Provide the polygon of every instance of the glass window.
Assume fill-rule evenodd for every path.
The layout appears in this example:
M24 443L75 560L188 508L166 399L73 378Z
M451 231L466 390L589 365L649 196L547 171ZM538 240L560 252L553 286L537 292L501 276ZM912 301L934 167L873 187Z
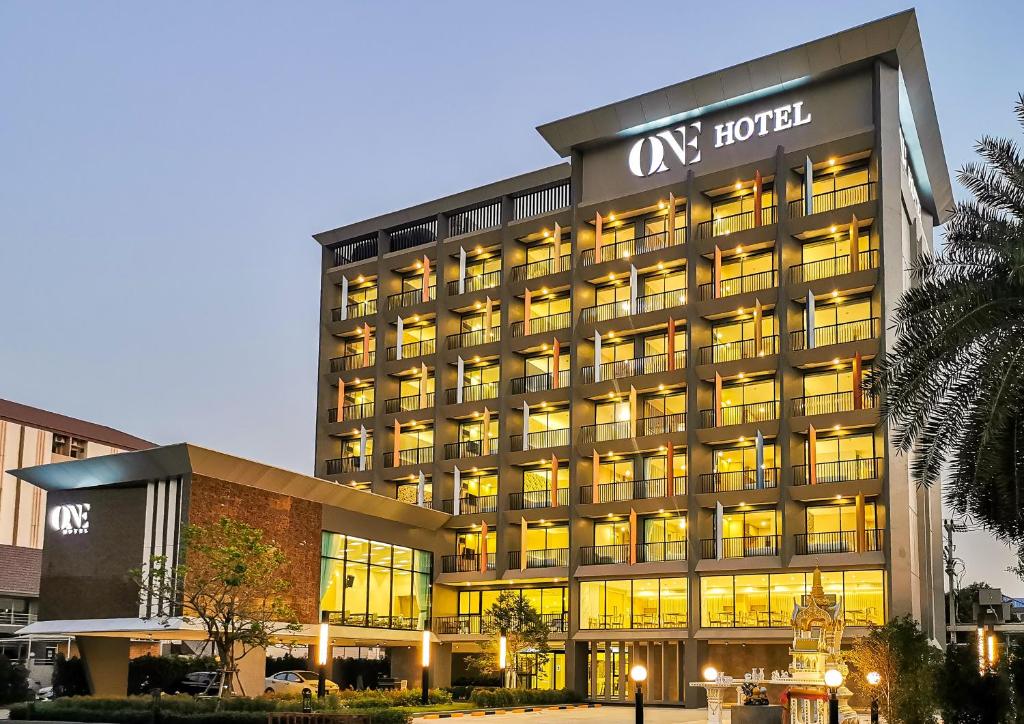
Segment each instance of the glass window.
M856 517L856 504L848 502L840 502L821 505L811 505L806 508L806 533L848 532L857 530ZM865 529L876 529L876 505L874 501L867 501L865 505Z
M606 521L596 523L594 527L594 546L628 545L630 536L630 527L628 521Z
M604 484L633 481L634 473L634 462L631 460L618 460L616 461L600 461L598 471L598 484Z
M872 314L870 297L845 301L839 303L816 305L814 318L815 324L815 329L853 322L869 320ZM806 312L805 314L805 327L806 325Z
M686 514L675 514L661 517L643 519L643 539L645 543L679 542L686 540Z
M734 626L733 580L731 576L703 576L701 580L701 627L730 627Z
M793 573L789 574L771 574L770 603L772 626L786 626L791 624L793 611L805 593L805 573Z
M580 619L579 623L580 628L591 629L602 629L606 614L605 599L605 583L601 581L581 581L580 586Z
M618 400L620 401L598 403L595 407L595 420L597 424L602 424L621 421L629 421L630 417L630 405L628 400Z
M774 255L771 251L757 254L741 254L722 260L720 281L724 282L728 280L756 274L774 271ZM732 293L727 287L723 287L723 292Z
M725 197L720 197L712 201L712 218L717 219L754 211L754 194L751 186L738 191ZM762 183L762 208L766 209L774 205L774 196L773 183Z
M735 617L735 625L739 627L766 627L770 625L769 606L768 575L752 575L736 576L734 585Z
M622 283L621 280L612 284L600 286L595 289L595 304L599 306L607 304L618 303L623 305L623 311L628 311L628 307L630 296L630 289L628 283Z
M713 470L717 473L721 473L745 471L756 471L756 445L751 444L743 447L716 449L713 456ZM776 444L765 444L763 448L764 464L766 468L774 468L776 457Z

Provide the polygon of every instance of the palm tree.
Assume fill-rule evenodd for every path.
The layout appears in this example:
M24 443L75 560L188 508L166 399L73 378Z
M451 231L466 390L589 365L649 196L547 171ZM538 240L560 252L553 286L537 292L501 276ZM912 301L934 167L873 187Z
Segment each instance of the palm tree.
M896 339L875 375L874 386L885 393L881 411L894 429L896 446L903 452L914 451L910 474L923 486L938 484L943 467L948 464L946 502L956 514L967 514L1008 543L1024 544L1024 229L1024 159L1015 141L986 136L975 145L982 162L968 164L957 174L962 185L973 194L973 200L955 204L947 225L945 249L939 255L923 254L910 265L915 286L904 293L897 303L895 318ZM1014 107L1020 124L1024 127L1024 93Z

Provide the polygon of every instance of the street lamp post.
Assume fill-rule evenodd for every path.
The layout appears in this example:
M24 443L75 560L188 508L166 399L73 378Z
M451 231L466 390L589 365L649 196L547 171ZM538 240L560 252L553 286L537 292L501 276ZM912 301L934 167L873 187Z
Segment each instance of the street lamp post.
M500 677L501 681L500 685L503 689L506 685L507 650L507 640L506 636L503 632L499 637L499 649L498 653L499 661Z
M425 706L428 704L429 676L430 654L431 637L429 628L425 628L422 633L421 656L422 671L421 686L421 704Z
M843 675L838 669L830 668L824 674L824 682L828 688L829 692L828 706L829 708L829 724L839 724L839 710L838 689L843 683Z
M642 683L646 680L648 673L645 667L641 664L635 664L630 671L630 678L635 682L635 724L643 724L644 720Z
M322 701L326 695L326 668L328 660L329 636L329 614L323 611L319 631L317 656L318 662L318 673L317 698Z
M875 671L871 671L866 675L866 679L871 688L870 720L871 724L879 724L879 705L877 687L881 680L881 675Z

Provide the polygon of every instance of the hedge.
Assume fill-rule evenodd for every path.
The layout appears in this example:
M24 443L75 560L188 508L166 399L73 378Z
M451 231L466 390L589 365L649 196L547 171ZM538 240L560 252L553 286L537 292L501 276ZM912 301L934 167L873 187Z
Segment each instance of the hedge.
M578 702L580 698L570 689L552 690L523 689L509 688L478 688L473 689L470 695L470 701L475 705L482 708L488 708L545 704L558 704Z

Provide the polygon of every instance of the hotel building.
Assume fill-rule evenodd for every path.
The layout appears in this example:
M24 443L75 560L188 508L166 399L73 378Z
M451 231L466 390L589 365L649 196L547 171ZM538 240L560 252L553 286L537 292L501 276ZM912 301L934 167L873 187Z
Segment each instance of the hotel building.
M915 488L865 381L890 344L892 309L910 282L906 262L932 245L933 227L943 221L953 201L915 15L911 10L743 64L543 125L538 130L563 163L315 235L323 250L315 479L185 446L132 454L113 467L86 461L17 472L58 495L63 506L90 502L97 551L101 515L141 516L147 523L135 533L142 551L173 549L178 525L226 508L266 524L291 547L300 607L311 624L327 615L335 644L379 643L391 648L395 675L415 682L415 630L430 625L437 685L465 676L466 657L480 649L483 617L500 590L522 590L549 622L554 655L528 676L528 686L568 686L597 701L627 699L630 664L643 660L650 671L647 700L701 705L700 691L686 687L709 663L730 674L788 665L789 617L818 567L826 590L840 595L850 639L896 615L911 614L936 641L943 641L939 491ZM91 597L89 623L73 622L58 598L34 632L118 636L130 629L94 620L126 616L135 603ZM44 557L45 567L67 592L75 554L64 540ZM114 567L142 559L134 547Z

